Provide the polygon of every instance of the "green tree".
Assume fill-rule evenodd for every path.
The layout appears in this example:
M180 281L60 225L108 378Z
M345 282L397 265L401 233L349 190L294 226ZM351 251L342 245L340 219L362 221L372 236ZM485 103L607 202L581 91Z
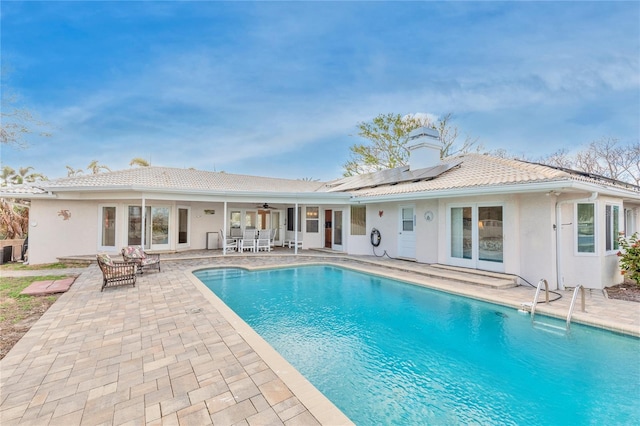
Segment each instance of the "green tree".
M439 131L442 145L440 154L441 158L462 153L469 152L478 142L467 137L461 145L456 145L459 135L459 129L451 124L452 113L449 113L435 121L426 115L415 114L403 116L399 114L388 113L379 115L369 122L362 122L358 124L359 136L368 140L368 143L356 144L350 147L350 160L343 165L344 176L350 176L382 170L406 165L410 157L407 149L408 135L411 131L419 127L429 127Z
M640 285L640 241L638 233L634 233L630 238L620 237L619 239L619 243L621 250L616 253L620 258L620 264L621 272L631 280L635 281L636 285Z

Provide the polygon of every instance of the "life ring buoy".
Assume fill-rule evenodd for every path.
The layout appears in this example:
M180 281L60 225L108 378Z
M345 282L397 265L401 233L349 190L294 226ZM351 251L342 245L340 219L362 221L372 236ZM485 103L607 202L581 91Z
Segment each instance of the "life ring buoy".
M381 241L381 236L380 231L375 228L374 227L371 231L370 238L372 246L377 247L380 245Z

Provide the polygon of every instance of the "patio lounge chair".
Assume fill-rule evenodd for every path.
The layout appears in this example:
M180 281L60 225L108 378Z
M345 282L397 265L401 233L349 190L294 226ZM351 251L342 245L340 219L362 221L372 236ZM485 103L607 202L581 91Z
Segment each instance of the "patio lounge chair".
M122 255L125 261L133 262L137 264L140 271L140 273L144 273L144 270L151 267L156 268L160 271L160 254L149 254L145 253L142 246L127 246L122 249Z
M288 246L286 247L293 248L296 246L295 234L293 232L287 231L285 238L283 241L283 247ZM297 247L302 249L303 245L303 244L301 236L299 237L297 241Z
M252 229L250 230L245 230L242 238L239 243L239 251L243 252L246 250L250 250L254 252L256 251L256 230Z
M270 240L271 231L269 230L260 230L258 233L258 237L257 241L256 250L258 252L262 250L267 251L271 251L271 247Z
M220 229L220 235L222 239L223 247L226 253L227 252L237 251L238 249L238 240L235 238L226 236L224 232Z
M97 254L97 262L103 274L103 283L101 289L101 293L105 287L113 287L123 285L130 285L135 286L137 271L137 264L133 262L119 261L115 261L107 254Z

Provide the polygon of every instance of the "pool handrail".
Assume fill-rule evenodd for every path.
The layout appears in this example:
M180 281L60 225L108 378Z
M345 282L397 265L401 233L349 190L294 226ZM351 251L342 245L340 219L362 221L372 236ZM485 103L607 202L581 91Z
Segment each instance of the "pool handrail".
M549 288L547 280L543 278L539 280L534 298L531 308L531 321L533 322L535 314L536 306L538 302L538 299L541 288L541 286L544 282L545 290L545 303L548 304L549 302Z
M575 304L579 289L581 293L581 308L582 312L585 312L585 289L582 284L578 284L575 288L573 294L568 313L566 321L566 326L567 332L570 327L570 323Z

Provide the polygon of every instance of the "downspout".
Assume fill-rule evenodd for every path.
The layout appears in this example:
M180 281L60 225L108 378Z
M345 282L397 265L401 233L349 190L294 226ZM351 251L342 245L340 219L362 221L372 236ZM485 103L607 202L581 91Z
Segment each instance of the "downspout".
M590 197L581 199L571 199L559 201L556 201L555 209L556 229L556 276L558 289L563 290L565 289L562 277L562 242L560 230L561 230L562 222L561 205L569 203L576 203L593 202L598 196L598 192L593 192Z

